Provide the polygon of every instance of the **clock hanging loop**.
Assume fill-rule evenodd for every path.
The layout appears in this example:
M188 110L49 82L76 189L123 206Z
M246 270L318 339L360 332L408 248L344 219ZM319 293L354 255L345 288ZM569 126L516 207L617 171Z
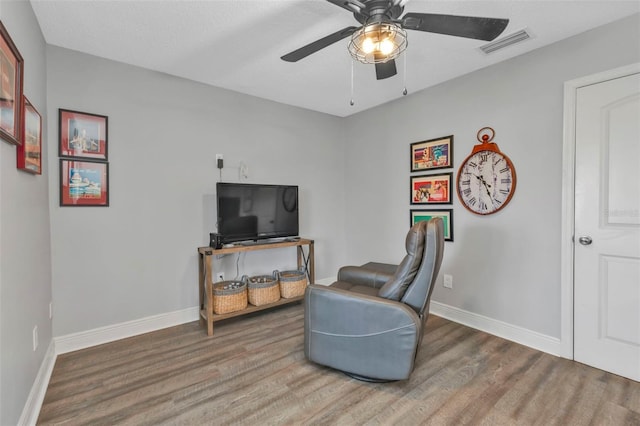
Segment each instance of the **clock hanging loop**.
M495 136L495 132L493 128L489 127L482 127L477 133L477 140L482 143L473 147L472 154L474 154L480 151L489 151L496 152L500 153L498 146L493 140Z
M482 143L487 143L492 141L495 135L495 132L493 128L489 127L483 127L478 131L477 136L478 141ZM489 135L489 131L491 135L490 137Z

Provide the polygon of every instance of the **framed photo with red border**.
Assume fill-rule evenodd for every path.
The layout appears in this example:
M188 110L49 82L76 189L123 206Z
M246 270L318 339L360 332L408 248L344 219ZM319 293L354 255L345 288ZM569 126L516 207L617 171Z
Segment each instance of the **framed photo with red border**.
M416 176L410 177L411 197L411 204L447 204L451 203L452 191L451 183L452 177L452 173L437 174Z
M22 144L22 116L24 61L3 24L0 21L0 137L11 144L18 145Z
M60 206L109 206L109 190L108 186L109 176L109 164L105 162L86 160L60 159Z
M42 120L41 116L35 108L25 96L22 104L24 104L23 119L23 144L17 146L17 168L24 171L35 174L42 174L41 156L42 148Z
M59 109L59 156L63 157L84 159L101 160L106 161L108 158L108 117L101 115L63 109Z

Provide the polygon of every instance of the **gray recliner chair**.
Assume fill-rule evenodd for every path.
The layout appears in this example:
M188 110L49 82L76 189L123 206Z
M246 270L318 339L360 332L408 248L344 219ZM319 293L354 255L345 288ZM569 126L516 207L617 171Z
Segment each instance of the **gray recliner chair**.
M311 285L307 287L305 295L304 332L304 352L308 360L342 371L353 377L369 381L391 381L408 379L414 367L417 350L420 345L429 308L429 302L440 267L444 249L443 222L441 218L434 218L428 221L417 222L410 230L406 238L406 248L407 254L399 265L368 263L359 267L349 266L340 268L337 281L330 286Z

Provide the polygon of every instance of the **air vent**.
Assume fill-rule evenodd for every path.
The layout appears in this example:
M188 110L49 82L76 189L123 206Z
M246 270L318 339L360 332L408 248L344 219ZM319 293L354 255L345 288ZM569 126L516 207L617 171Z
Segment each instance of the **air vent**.
M480 48L485 54L489 54L507 47L524 41L532 38L529 32L525 29L524 29L504 37L486 44L480 47Z

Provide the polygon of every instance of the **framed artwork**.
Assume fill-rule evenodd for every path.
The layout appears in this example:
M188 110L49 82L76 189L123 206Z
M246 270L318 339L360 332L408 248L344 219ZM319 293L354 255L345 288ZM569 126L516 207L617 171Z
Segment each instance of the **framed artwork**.
M444 225L444 237L445 241L453 241L453 209L412 209L410 212L410 226L412 226L416 223L422 221L427 221L434 217L442 217Z
M24 61L3 24L0 21L0 137L11 144L18 145L22 144L22 114Z
M85 159L102 160L106 161L108 158L108 117L106 116L62 109L59 109L59 156L64 157Z
M42 144L42 120L40 115L33 105L29 101L25 96L23 102L24 107L23 116L23 127L22 131L23 139L23 144L17 146L17 168L34 174L41 174L42 170L41 158Z
M60 206L109 206L109 194L108 183L109 179L108 168L108 163L88 160L60 159Z
M452 167L453 161L452 157L453 153L453 135L425 141L412 143L410 146L411 156L411 172L431 170Z
M410 177L411 204L447 204L451 203L452 195L452 186L451 188L452 172L449 173L415 176Z

